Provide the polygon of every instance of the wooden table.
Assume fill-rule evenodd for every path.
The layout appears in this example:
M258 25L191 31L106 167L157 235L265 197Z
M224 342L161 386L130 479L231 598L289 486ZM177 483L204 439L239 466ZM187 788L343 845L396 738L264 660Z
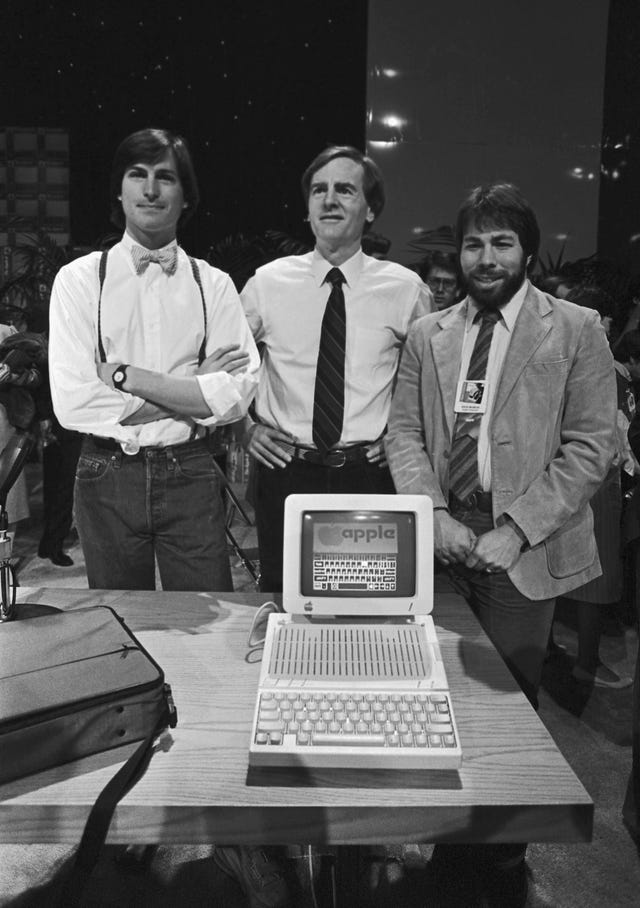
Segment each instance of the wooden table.
M256 770L248 768L248 747L261 651L248 652L247 635L257 605L269 598L263 594L156 593L22 588L19 599L66 609L102 604L114 607L161 665L172 687L178 711L178 726L163 735L145 775L119 805L109 832L109 842L211 843L297 843L332 844L425 842L588 841L592 834L593 803L519 689L463 600L454 595L440 595L436 601L435 619L454 702L464 756L463 768L459 771ZM120 763L133 751L133 744L0 786L0 843L77 843L93 800Z

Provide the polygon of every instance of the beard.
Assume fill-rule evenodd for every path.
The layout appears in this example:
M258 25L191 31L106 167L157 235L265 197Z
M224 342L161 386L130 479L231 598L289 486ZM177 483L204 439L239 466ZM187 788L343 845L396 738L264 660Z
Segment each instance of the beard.
M491 269L476 267L463 276L464 282L468 293L480 307L488 309L499 309L509 301L521 287L526 277L527 263L524 258L517 272L510 273L500 269ZM478 277L492 277L496 277L496 283L486 284L479 280Z

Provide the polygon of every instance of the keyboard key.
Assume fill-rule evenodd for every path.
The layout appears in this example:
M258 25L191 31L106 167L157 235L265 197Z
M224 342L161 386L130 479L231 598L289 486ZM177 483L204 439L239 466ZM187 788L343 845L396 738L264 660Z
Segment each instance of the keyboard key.
M258 721L258 731L268 732L275 731L284 731L284 724L281 719L273 720L269 720L265 721L260 718Z
M385 747L385 740L384 735L368 735L346 734L314 734L312 737L312 744L317 746L381 747Z
M259 715L259 721L275 721L280 719L280 712L277 710L271 710L261 709Z

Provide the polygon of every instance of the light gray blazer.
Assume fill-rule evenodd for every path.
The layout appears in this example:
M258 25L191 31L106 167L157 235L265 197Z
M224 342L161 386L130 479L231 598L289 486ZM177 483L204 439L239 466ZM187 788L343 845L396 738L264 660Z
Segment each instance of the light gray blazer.
M527 536L529 545L508 574L516 587L531 600L549 598L575 588L601 573L593 531L593 518L588 503L605 476L615 452L616 386L613 359L597 312L549 296L530 286L518 316L500 377L490 426L490 442L494 523L500 523L502 515L509 514ZM386 436L387 455L397 492L430 495L435 506L447 506L449 455L454 424L454 405L465 328L466 300L448 310L415 321L404 348Z

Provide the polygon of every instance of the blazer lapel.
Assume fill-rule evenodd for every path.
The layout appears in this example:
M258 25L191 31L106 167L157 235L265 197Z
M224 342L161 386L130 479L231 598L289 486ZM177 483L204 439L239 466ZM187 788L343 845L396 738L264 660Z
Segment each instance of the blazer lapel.
M431 341L432 354L443 403L443 408L449 432L449 437L452 438L455 418L454 406L459 375L466 318L466 305L461 304L456 307L447 311L439 322L440 331L432 336Z
M511 341L508 348L498 386L493 412L495 416L506 402L516 382L533 354L552 327L552 308L544 296L530 286L515 324Z

